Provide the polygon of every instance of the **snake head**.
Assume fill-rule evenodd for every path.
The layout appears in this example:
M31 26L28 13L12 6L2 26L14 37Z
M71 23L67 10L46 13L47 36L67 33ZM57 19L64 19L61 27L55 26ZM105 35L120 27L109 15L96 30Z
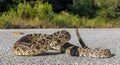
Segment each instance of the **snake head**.
M62 41L56 40L51 40L48 42L50 47L53 49L59 49L59 47L60 47L65 43L60 42Z
M62 31L58 31L48 36L47 39L49 39L48 42L49 40L48 44L49 44L51 48L55 49L59 47L65 43L68 42L71 37L70 33L69 32L65 30L60 30Z
M69 32L65 30L60 30L62 31L58 31L53 34L53 37L57 40L59 41L57 42L63 43L68 42L66 41L70 40L71 36Z

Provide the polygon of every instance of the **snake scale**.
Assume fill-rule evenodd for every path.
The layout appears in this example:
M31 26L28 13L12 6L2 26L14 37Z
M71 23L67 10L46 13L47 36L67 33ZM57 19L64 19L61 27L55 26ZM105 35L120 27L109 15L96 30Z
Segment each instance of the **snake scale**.
M53 49L54 49L61 52L62 53L68 54L72 56L80 56L87 57L102 58L107 58L111 57L111 51L108 49L92 49L87 47L80 36L78 30L76 30L76 33L80 43L82 46L83 47L79 47L72 44L68 42L70 40L71 36L69 32L65 30L60 30L62 31L58 31L52 34L36 34L38 33L34 34L28 34L22 37L15 43L13 47L13 51L15 55L28 55L26 56L30 55L28 56L34 55L38 55L43 53L52 48Z

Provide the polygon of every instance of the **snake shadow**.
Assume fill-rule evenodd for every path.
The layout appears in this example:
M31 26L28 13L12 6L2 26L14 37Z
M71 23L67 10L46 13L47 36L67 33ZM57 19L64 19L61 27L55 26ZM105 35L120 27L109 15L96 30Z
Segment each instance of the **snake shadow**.
M34 56L44 56L55 55L59 55L64 53L58 52L47 52L40 54Z
M112 57L116 56L116 54L112 53L111 56Z

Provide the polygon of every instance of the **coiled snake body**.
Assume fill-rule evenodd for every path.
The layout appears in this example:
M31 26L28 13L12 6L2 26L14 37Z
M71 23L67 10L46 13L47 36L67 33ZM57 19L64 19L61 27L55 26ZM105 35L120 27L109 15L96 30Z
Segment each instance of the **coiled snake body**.
M62 31L58 31L50 35L46 34L30 34L26 35L21 38L14 44L13 49L14 54L19 55L37 55L43 53L48 50L52 48L53 49L60 51L62 53L70 54L72 56L79 56L88 57L103 58L107 58L111 57L111 53L109 49L93 49L89 48L85 45L80 37L81 36L77 36L79 37L80 44L81 42L82 47L74 46L76 45L71 44L68 42L71 37L69 32L65 30L60 30Z

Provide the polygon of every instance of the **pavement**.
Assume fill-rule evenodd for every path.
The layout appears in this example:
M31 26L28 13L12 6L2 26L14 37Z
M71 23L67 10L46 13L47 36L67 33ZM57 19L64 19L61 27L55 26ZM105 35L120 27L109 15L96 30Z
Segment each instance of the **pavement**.
M97 58L78 57L73 57L69 55L65 54L62 54L57 51L53 50L49 50L45 53L41 55L37 56L17 56L13 54L12 49L13 46L16 41L23 36L27 34L36 33L47 34L51 34L59 30L68 30L70 33L72 37L69 41L70 43L75 45L80 46L80 45L77 38L75 33L75 29L73 28L71 29L0 29L0 65L120 65L120 28L100 29L79 29L80 34L82 38L88 47L93 48L99 48L103 49L107 48L111 50L112 54L114 54L114 56L110 58L99 59ZM26 33L21 35L16 35L11 32L21 32Z

